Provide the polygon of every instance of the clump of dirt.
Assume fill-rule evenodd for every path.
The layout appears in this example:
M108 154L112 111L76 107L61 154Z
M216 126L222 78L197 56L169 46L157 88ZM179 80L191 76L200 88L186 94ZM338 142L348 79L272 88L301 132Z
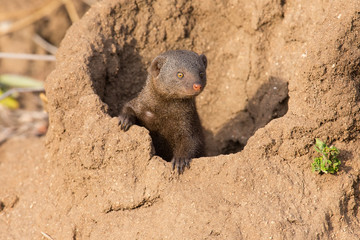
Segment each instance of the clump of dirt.
M354 239L360 235L358 215L360 199L360 165L356 158L360 151L359 147L360 51L359 46L360 10L356 0L341 2L315 2L310 6L304 1L291 2L262 0L257 2L187 1L152 1L144 2L107 0L95 6L67 32L57 55L58 65L46 81L46 90L49 101L50 126L46 139L46 158L40 158L42 175L48 185L40 184L34 195L21 194L22 187L14 185L18 205L2 199L2 218L9 219L6 231L17 236L38 238L41 231L57 239L156 239L160 238L181 239L186 238L253 239ZM125 101L136 95L144 83L146 76L146 69L152 59L164 50L180 48L205 53L209 59L207 87L197 100L200 117L206 131L207 155L212 156L193 160L191 168L180 177L170 171L170 164L155 155L148 130L134 125L128 132L120 132L116 117ZM319 175L312 173L310 165L315 154L312 148L316 136L334 145L341 151L342 167L337 175ZM36 216L23 231L16 231L19 222L25 224L26 218L17 219L17 210L27 217ZM21 203L29 201L29 197L38 203L28 211ZM38 184L40 176L28 179L34 185ZM9 162L3 162L2 167L10 166ZM11 173L7 173L9 179L14 179Z

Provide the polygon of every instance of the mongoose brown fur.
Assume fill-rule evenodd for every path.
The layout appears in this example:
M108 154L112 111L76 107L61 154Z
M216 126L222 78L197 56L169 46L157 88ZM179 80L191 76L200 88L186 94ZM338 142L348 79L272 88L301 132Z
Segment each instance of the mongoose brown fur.
M131 125L136 124L143 126L149 130L154 144L156 154L168 161L171 161L173 170L176 168L180 174L184 171L185 166L189 168L191 159L202 156L204 152L204 141L202 129L195 103L195 97L202 92L206 84L206 77L207 59L205 55L199 55L195 52L184 50L174 50L163 53L155 58L148 69L148 75L146 83L144 87L137 97L126 103L123 107L119 117L119 124L122 130L127 131Z

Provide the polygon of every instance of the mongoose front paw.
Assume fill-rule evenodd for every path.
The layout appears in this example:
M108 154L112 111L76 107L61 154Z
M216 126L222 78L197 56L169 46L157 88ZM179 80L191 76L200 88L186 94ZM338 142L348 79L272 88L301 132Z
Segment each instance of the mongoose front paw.
M126 131L134 124L130 116L126 115L119 115L118 117L119 123L118 123L120 126L121 130Z
M172 164L172 170L175 170L175 167L180 175L181 174L184 172L185 168L185 167L190 168L190 165L191 159L178 157L174 157L171 162Z

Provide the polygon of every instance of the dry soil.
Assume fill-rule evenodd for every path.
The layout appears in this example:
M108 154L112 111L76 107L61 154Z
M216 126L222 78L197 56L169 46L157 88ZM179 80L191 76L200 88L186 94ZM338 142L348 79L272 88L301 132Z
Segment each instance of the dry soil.
M68 30L57 54L56 68L46 79L50 124L46 139L10 140L0 147L0 239L45 239L41 231L55 239L360 239L359 207L360 203L360 114L360 6L358 0L337 1L273 0L245 1L167 1L104 0L92 7L83 17ZM120 131L116 117L125 101L136 95L144 84L147 66L155 56L168 49L187 49L206 54L209 62L207 87L197 100L200 117L206 132L207 157L193 160L190 169L180 176L172 172L169 163L155 155L147 129L133 125L127 133ZM320 138L339 148L342 164L337 175L321 175L311 172L311 161L317 154L313 149L315 138Z

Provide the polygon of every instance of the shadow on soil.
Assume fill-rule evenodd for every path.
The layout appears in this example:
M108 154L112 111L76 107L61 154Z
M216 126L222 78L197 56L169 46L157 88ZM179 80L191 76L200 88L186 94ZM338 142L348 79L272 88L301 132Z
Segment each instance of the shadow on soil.
M237 116L227 122L217 134L215 135L208 131L205 132L207 144L207 152L209 156L213 156L221 154L227 154L239 152L244 148L248 140L258 129L263 127L272 120L284 116L288 110L288 84L287 82L275 77L270 77L267 83L263 84L257 91L254 97L248 101L248 103L245 109L237 114Z

